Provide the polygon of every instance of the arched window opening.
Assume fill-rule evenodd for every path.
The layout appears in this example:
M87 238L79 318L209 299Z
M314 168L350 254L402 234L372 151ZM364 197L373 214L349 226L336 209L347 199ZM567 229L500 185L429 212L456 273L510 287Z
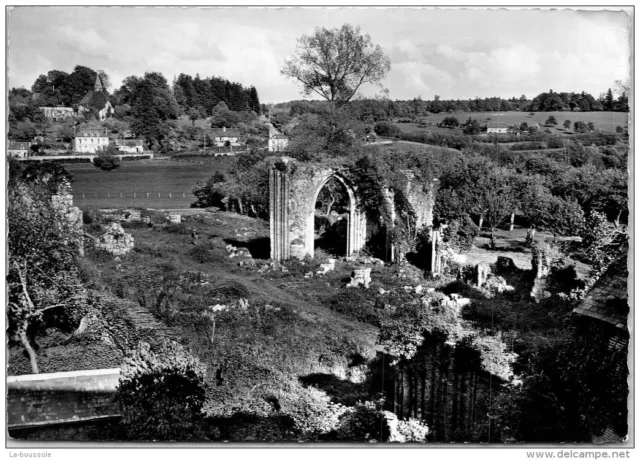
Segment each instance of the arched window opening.
M316 251L320 250L334 256L345 256L347 253L347 243L349 235L349 231L350 207L353 205L350 202L349 194L344 184L335 177L331 177L324 185L318 194L315 205L314 218L314 244Z

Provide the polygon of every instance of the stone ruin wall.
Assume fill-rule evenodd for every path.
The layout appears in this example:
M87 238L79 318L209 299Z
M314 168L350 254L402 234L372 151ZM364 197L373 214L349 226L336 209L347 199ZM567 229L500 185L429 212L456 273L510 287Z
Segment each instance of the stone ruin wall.
M357 189L342 176L339 170L329 168L319 169L282 157L281 168L274 167L270 172L270 219L271 259L278 261L292 257L302 258L308 255L314 257L314 218L316 199L321 189L332 176L343 183L349 195L350 211L347 241L347 256L359 251L364 247L367 231L367 220L365 212L359 208ZM416 224L418 229L432 226L435 189L433 184L426 193L421 185L413 182L414 175L407 170L406 196L416 215ZM383 198L380 210L382 224L392 229L397 217L392 191L383 187L380 192ZM394 252L391 248L390 260L394 260Z
M7 377L7 426L10 436L19 439L78 439L78 435L87 424L120 417L120 409L116 396L116 390L120 376L120 368L114 368L44 374L35 374Z
M350 201L349 232L347 240L347 256L358 251L364 246L366 227L366 221L364 213L359 210L355 191L338 172L329 168L317 170L310 166L302 165L289 159L286 163L288 171L283 171L275 168L270 171L270 206L271 258L278 261L292 257L302 258L308 255L313 257L315 243L314 238L315 206L317 197L321 189L330 178L334 177L344 184L349 196Z
M73 205L73 197L69 181L63 181L58 187L57 193L51 196L53 207L58 211L68 227L70 231L74 234L78 250L80 256L84 256L84 239L83 214L81 209Z

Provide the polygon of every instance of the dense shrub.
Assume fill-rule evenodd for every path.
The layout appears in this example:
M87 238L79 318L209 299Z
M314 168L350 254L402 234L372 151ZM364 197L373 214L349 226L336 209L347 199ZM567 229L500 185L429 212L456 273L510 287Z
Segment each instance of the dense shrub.
M47 347L42 343L43 339L39 338L40 347L38 359L39 369L41 373L49 373L86 370L112 368L119 367L123 361L123 354L113 344L105 342L99 337L87 334L80 336L75 336L69 342ZM16 375L33 374L29 360L25 354L12 350L9 356L9 362L7 371L8 375Z
M199 263L208 263L220 260L220 253L213 252L210 245L199 244L195 246L189 250L188 255L195 261Z
M116 169L120 166L120 160L115 156L113 152L109 150L110 151L104 151L94 158L93 161L93 165L105 171L110 171Z
M549 149L556 148L562 148L564 147L564 143L563 140L556 138L552 138L547 142L547 146Z
M155 227L167 233L181 235L191 235L191 230L184 223L176 224L172 223L168 223L162 227Z
M542 150L547 148L546 144L542 142L523 142L525 143L520 143L512 145L510 149L514 151L523 150Z
M470 217L465 215L457 219L451 220L443 232L443 241L448 244L455 252L460 253L468 252L471 248L474 240L479 234L479 227L472 221Z
M377 122L374 127L374 131L377 135L387 137L396 137L400 135L401 131L395 126L391 123L387 122Z
M353 288L347 288L329 299L329 308L334 311L348 315L359 321L375 325L379 325L381 320L382 311L376 308L374 302L369 299L369 295L361 289Z
M390 431L383 412L376 407L375 403L369 401L364 403L359 403L348 411L341 419L337 431L337 438L342 441L359 442L384 441L388 440L390 436Z
M421 421L416 419L410 418L411 419L398 421L396 429L396 433L392 433L391 442L418 442L422 443L426 442L426 438L429 433L428 427Z
M550 289L566 293L570 292L574 289L583 287L584 283L579 280L574 265L565 257L561 257L553 260L550 267Z
M156 355L147 343L141 342L136 350L126 357L121 379L117 390L117 394L122 410L122 424L126 430L128 438L136 440L194 440L201 439L202 410L205 399L205 367L178 344L174 342L165 342Z
M277 400L280 407L279 414L289 416L293 421L293 427L298 439L305 440L317 440L319 436L325 435L335 430L338 424L340 417L345 411L345 407L331 402L331 398L322 391L312 387L297 389L294 391L282 391L276 394Z

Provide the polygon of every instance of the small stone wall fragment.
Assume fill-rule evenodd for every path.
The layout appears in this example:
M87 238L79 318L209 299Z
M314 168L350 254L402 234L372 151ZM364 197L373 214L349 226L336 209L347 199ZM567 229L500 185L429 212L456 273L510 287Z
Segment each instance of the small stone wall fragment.
M475 272L475 283L478 288L484 285L491 270L488 264L484 262L481 262L476 265Z
M362 286L368 289L371 282L371 278L370 274L371 272L371 268L364 268L362 269L355 269L352 274L351 281L346 287L358 287Z
M181 217L183 217L179 214L169 214L167 217L170 222L174 224L179 224L182 222Z
M113 222L107 228L106 233L99 237L96 243L96 248L104 250L116 256L124 255L131 251L134 247L134 240L132 236L126 233L120 224Z
M316 274L325 274L331 271L335 270L335 264L336 260L334 259L328 259L328 262L326 263L321 264L319 269Z

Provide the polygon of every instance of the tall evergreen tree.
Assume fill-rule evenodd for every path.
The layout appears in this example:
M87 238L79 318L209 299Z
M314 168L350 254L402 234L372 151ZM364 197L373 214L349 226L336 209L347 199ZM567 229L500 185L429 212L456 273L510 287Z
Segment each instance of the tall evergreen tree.
M260 114L261 113L260 102L256 88L252 85L250 88L249 93L249 105L251 110L258 114Z
M604 99L604 106L605 110L611 111L614 110L614 99L613 94L611 88L609 88L606 95Z

